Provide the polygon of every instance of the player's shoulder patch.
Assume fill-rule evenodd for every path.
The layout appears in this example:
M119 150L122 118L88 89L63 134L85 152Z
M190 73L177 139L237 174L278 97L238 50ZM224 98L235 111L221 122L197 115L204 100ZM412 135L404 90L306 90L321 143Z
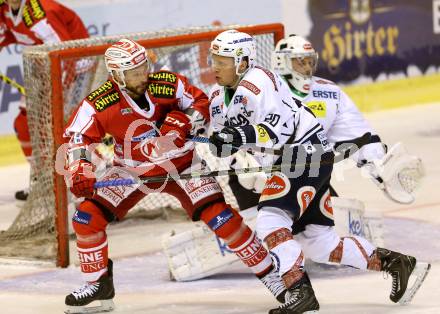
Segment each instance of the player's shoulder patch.
M31 27L39 21L45 18L46 18L46 12L44 8L39 0L30 0L30 1L26 3L23 9L22 18L25 25L29 28Z
M320 78L316 78L314 81L315 83L325 85L335 85L337 84L332 81Z
M240 83L239 86L241 86L249 90L256 95L260 94L261 90L256 86L252 83L248 81L243 79Z
M149 81L160 82L164 82L171 83L173 84L177 82L178 78L177 74L174 73L169 71L162 70L157 72L151 73L149 75Z
M212 92L210 97L209 102L213 102L211 101L216 97L220 95L220 91L222 90L218 89L217 89L213 92Z
M264 72L269 78L272 82L274 86L275 91L278 91L277 85L275 79L274 74L270 71L262 67L258 66L254 67Z
M171 83L164 81L159 81L149 80L147 89L149 94L154 97L159 98L172 99L176 97L177 89L177 88L176 84Z
M121 97L118 90L115 87L115 83L110 80L108 80L95 90L90 93L86 98L90 102L94 105L97 111L102 111L110 106L119 102Z

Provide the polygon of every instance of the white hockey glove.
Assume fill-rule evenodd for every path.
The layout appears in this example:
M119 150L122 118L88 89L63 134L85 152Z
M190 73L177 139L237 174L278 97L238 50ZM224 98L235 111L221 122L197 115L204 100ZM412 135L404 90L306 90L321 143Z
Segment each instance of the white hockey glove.
M248 190L252 190L256 193L261 193L263 190L266 183L267 177L266 173L262 172L256 173L238 174L238 180L241 185ZM236 153L231 163L231 168L236 169L248 168L253 167L259 167L261 166L255 158L250 154L246 152L241 150Z
M414 191L421 185L422 179L425 175L423 164L421 159L415 156L409 155L401 143L396 143L381 160L375 160L366 163L363 167L368 171L372 178L374 183L382 190L387 197L396 202L404 204L409 204L415 201Z
M205 133L208 127L205 119L202 114L198 111L191 108L184 112L190 117L191 129L189 133L191 135L196 136Z

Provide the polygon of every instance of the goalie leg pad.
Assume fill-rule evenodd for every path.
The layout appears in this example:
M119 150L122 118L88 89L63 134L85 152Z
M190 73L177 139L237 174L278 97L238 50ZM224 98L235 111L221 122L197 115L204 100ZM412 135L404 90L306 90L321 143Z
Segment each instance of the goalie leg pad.
M194 228L176 234L172 234L164 237L162 243L172 277L178 281L188 281L203 278L220 272L233 264L240 262L237 256L205 225L199 224L195 224ZM257 214L256 207L239 213L247 224L254 227Z
M86 200L80 204L72 219L73 228L77 237L77 250L82 273L85 281L89 282L98 280L103 274L107 272L108 258L108 247L107 238L105 230L108 223L99 207L93 202Z
M229 248L238 256L240 260L256 274L261 275L269 271L272 265L272 261L267 251L251 229L243 222L243 218L233 209L223 202L217 202L207 207L201 214L201 218L218 237L225 241Z

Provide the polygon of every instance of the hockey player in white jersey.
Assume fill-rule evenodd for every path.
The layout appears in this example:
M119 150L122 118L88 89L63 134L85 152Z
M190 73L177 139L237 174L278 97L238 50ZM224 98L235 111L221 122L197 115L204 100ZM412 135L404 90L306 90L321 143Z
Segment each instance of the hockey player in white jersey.
M361 237L350 237L340 238L334 230L333 216L329 190L329 183L331 175L333 154L322 127L308 108L292 96L288 83L269 70L255 66L255 50L253 38L247 34L234 31L226 31L217 36L211 45L212 65L218 84L214 86L210 94L211 106L211 141L216 147L215 154L223 157L236 151L238 147L256 150L259 148L284 149L283 157L259 153L258 158L263 165L294 163L289 167L284 167L281 172L274 172L266 182L259 201L256 232L260 238L265 241L278 267L279 272L288 290L285 304L268 313L302 313L318 311L319 306L309 279L303 268L304 254L315 261L326 263L331 262L352 266L357 268L389 272L393 278L393 287L390 297L393 302L409 300L415 291L407 288L409 277L416 267L416 258L376 247ZM429 265L425 263L421 280L426 275ZM420 281L414 285L420 285Z

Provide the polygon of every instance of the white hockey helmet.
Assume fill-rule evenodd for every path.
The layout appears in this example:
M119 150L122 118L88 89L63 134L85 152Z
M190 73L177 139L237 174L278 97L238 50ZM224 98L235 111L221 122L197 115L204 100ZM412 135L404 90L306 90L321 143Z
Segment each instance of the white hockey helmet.
M234 58L234 62L236 69L236 74L240 76L245 73L238 73L239 66L242 61L244 57L247 57L248 69L254 67L256 59L256 53L255 42L253 37L246 33L235 30L228 30L219 34L211 43L210 49L210 53L216 55Z
M293 86L297 90L304 93L309 93L313 73L306 75L298 72L293 69L291 59L296 58L300 58L311 57L315 59L313 71L315 73L318 60L318 55L311 43L301 36L295 35L290 35L287 38L280 40L277 44L275 49L272 54L272 67L273 71L283 76L287 76L289 81Z
M108 71L113 77L113 73L117 72L121 81L122 82L116 81L120 87L125 87L125 80L124 71L133 69L138 67L146 62L150 63L147 52L145 48L134 41L129 39L121 39L109 47L106 51L104 56L106 67Z

